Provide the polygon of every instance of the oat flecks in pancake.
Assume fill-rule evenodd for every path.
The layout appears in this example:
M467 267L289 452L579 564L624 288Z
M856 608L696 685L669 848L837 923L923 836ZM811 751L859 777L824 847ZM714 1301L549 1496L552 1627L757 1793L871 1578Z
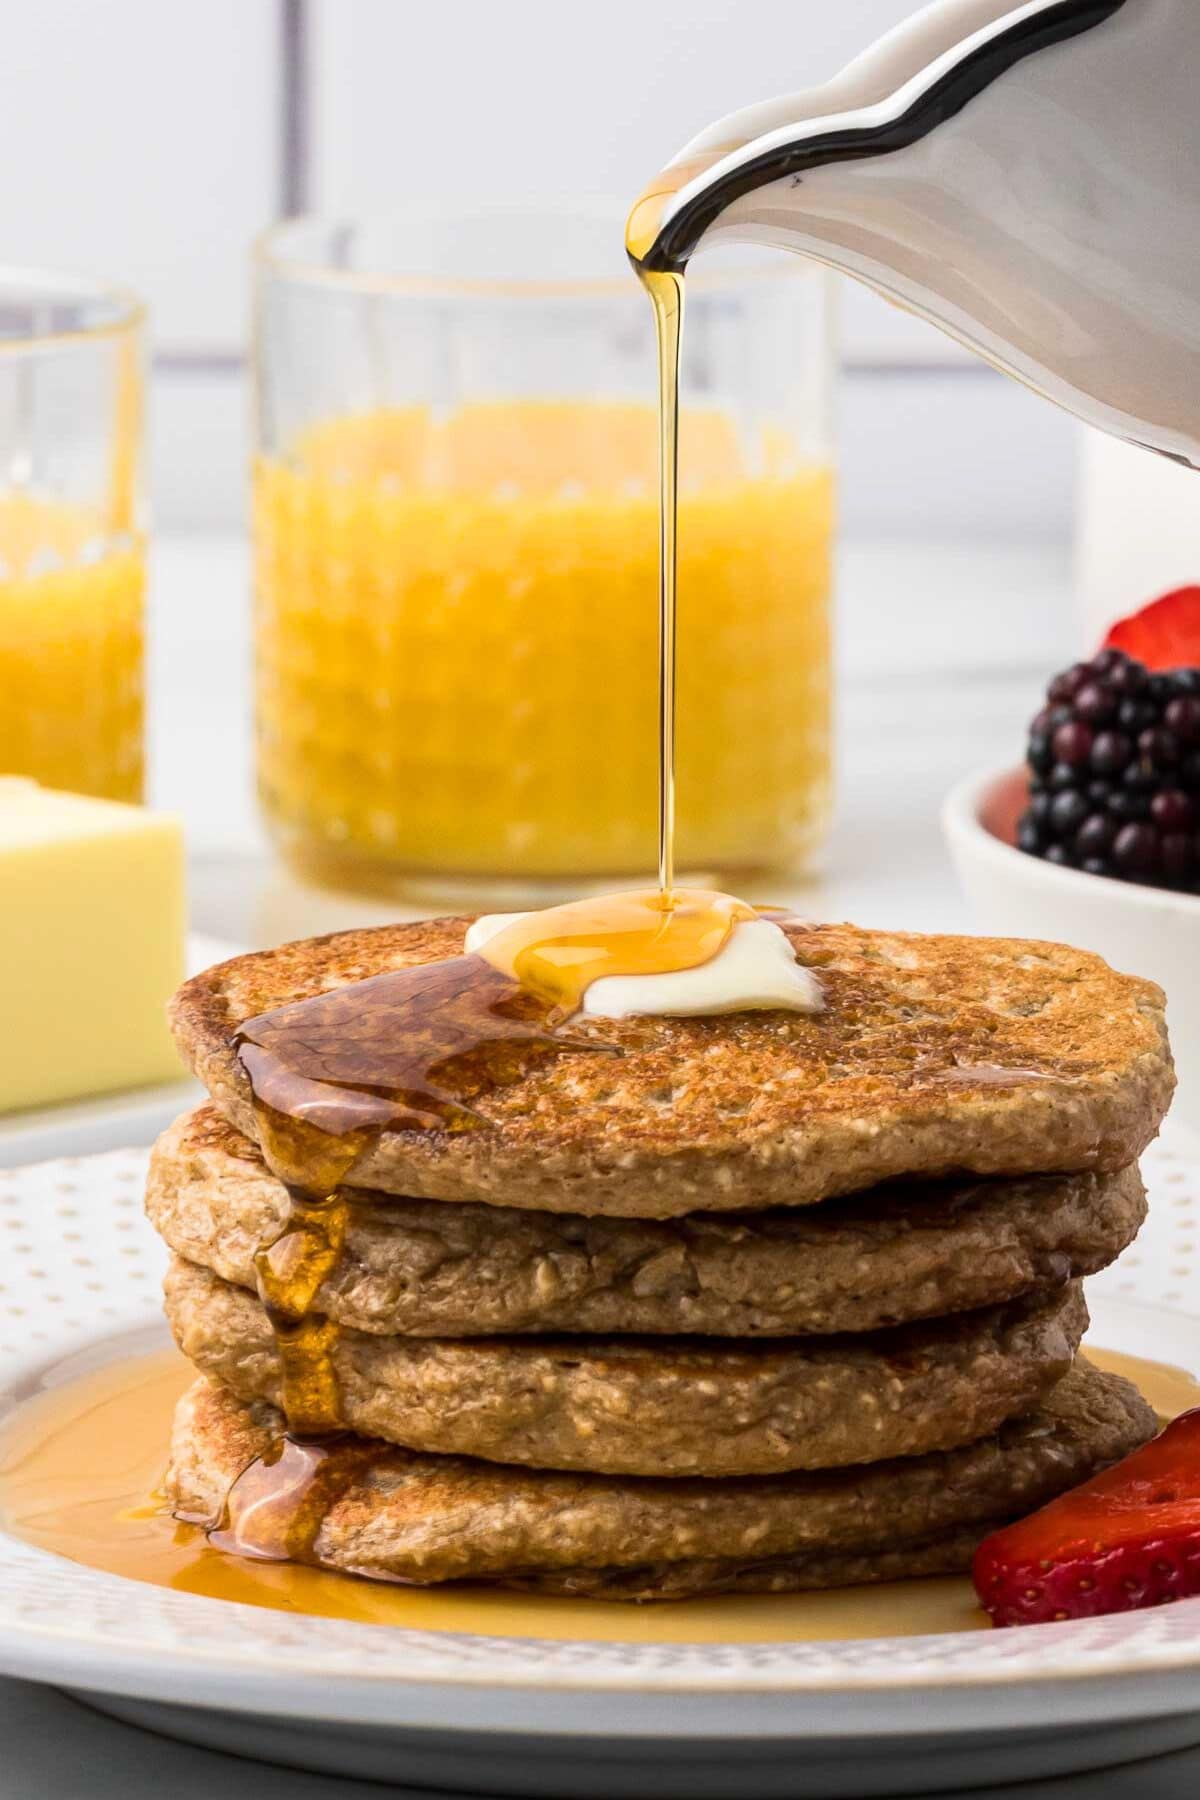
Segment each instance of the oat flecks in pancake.
M1118 1173L899 1184L820 1207L656 1220L632 1220L353 1193L342 1255L314 1299L314 1310L351 1329L387 1334L451 1337L536 1332L688 1334L745 1337L862 1331L999 1304L1105 1267L1131 1242L1145 1215L1145 1190L1136 1167ZM284 1229L288 1197L253 1146L210 1105L183 1116L162 1135L151 1157L145 1203L152 1224L180 1256L254 1292L254 1252Z
M374 1578L422 1584L464 1579L490 1580L561 1593L639 1600L718 1591L780 1591L964 1568L976 1543L1002 1521L1025 1514L1146 1442L1155 1432L1154 1414L1129 1383L1093 1369L1081 1360L1036 1413L965 1449L858 1470L735 1481L657 1481L539 1472L383 1449L370 1475L353 1483L327 1514L314 1548L326 1566ZM267 1405L244 1406L223 1386L200 1379L178 1405L166 1488L174 1507L193 1517L219 1519L230 1486L250 1461L270 1448L282 1429L280 1417Z
M479 1100L490 1128L460 1134L385 1131L355 1170L358 1185L403 1194L589 1214L665 1217L691 1212L806 1204L903 1175L1014 1174L1082 1169L1115 1171L1134 1161L1158 1128L1174 1085L1159 988L1114 972L1098 957L1062 946L1016 940L894 934L841 925L787 928L798 955L821 979L826 1005L820 1014L750 1013L703 1019L584 1020L571 1029L623 1052L620 1057L568 1054ZM256 1134L250 1091L234 1047L240 1023L274 1006L381 972L461 953L466 920L453 918L343 933L234 959L188 981L174 1000L171 1019L181 1050L226 1116L249 1137ZM995 1070L1019 1073L998 1083Z
M340 1332L331 1352L343 1426L413 1448L541 1467L643 1475L740 1475L868 1462L949 1448L989 1434L1006 1419L1033 1407L1068 1372L1088 1319L1078 1284L1001 1308L860 1336L741 1343L737 1340L535 1337L440 1340ZM201 1371L225 1381L242 1400L280 1402L281 1366L266 1312L255 1297L178 1258L167 1273L167 1317L183 1352Z

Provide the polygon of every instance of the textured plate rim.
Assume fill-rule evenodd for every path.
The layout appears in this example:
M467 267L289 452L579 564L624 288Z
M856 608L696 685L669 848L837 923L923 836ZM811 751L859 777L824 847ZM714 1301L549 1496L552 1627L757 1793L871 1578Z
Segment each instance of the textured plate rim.
M0 1531L0 1668L73 1685L250 1711L269 1710L354 1719L387 1692L491 1690L499 1697L545 1692L548 1703L568 1696L796 1698L877 1700L871 1732L897 1728L898 1709L878 1703L936 1689L942 1710L958 1711L963 1695L1009 1711L1022 1689L1020 1717L1027 1721L1034 1688L1057 1694L1056 1716L1066 1703L1091 1715L1115 1682L1145 1715L1187 1705L1173 1678L1200 1668L1200 1599L1144 1612L1017 1631L825 1642L625 1643L444 1633L285 1614L161 1589L73 1564ZM23 1249L46 1262L68 1236L87 1253L73 1259L104 1280L55 1279L54 1302L86 1312L88 1287L119 1294L104 1320L66 1317L49 1304L31 1310L41 1341L8 1356L0 1343L0 1392L10 1395L48 1365L116 1336L158 1324L156 1275L164 1257L139 1212L144 1151L120 1151L0 1173L0 1197L22 1205ZM1200 1217L1182 1186L1200 1195L1200 1160L1192 1143L1182 1139L1152 1152L1148 1170L1163 1219L1093 1290L1114 1317L1143 1315L1169 1333L1172 1321L1159 1292L1163 1279L1187 1284L1184 1239ZM1173 1320L1195 1338L1200 1314L1179 1304ZM88 1209L65 1204L86 1188Z

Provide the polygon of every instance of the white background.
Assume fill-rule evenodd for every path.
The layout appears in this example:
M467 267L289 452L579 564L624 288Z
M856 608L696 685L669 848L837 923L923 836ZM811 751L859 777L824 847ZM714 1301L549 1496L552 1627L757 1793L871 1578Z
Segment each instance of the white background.
M152 484L160 525L234 525L243 515L246 404L243 382L248 245L253 233L288 206L367 211L397 205L477 209L490 201L611 206L615 232L636 189L695 130L737 105L819 80L914 8L905 0L455 0L43 0L9 3L5 20L4 108L0 108L0 261L50 263L135 284L151 299L158 359L154 394ZM1076 436L1072 424L970 361L936 333L855 289L844 305L840 429L844 528L853 535L989 535L1064 544L1070 531Z

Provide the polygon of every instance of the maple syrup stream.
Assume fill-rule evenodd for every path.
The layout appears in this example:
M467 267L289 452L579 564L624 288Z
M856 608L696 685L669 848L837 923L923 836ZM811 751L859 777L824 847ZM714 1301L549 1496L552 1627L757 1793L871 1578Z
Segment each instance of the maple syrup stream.
M319 1311L319 1292L340 1256L347 1220L346 1190L362 1153L382 1131L472 1131L485 1123L474 1101L559 1054L604 1048L563 1030L592 981L606 976L673 972L711 961L752 908L704 890L676 891L674 866L679 378L684 299L683 269L649 269L643 259L667 196L685 170L636 204L626 229L626 249L653 308L657 346L659 439L659 759L657 892L606 896L519 920L488 943L487 952L392 972L270 1011L244 1023L237 1037L238 1056L251 1088L260 1142L269 1166L287 1186L291 1207L282 1231L255 1254L258 1293L273 1328L280 1368L280 1402L289 1433L277 1456L254 1463L235 1483L213 1540L243 1554L309 1561L324 1511L362 1470L363 1449L353 1439L338 1442L337 1325Z
M254 1255L258 1293L273 1329L279 1365L279 1399L289 1435L277 1453L253 1463L235 1483L213 1539L242 1554L308 1561L325 1510L363 1467L363 1446L342 1433L336 1368L339 1327L320 1310L320 1291L341 1255L348 1214L346 1192L362 1155L384 1131L470 1132L487 1125L478 1104L487 1094L563 1054L615 1054L569 1026L590 983L606 976L671 972L701 965L719 953L740 920L754 918L754 908L706 890L659 889L585 900L513 921L478 952L395 970L278 1007L244 1022L236 1035L237 1055L251 1090L260 1144L270 1168L287 1186L290 1204L285 1225Z

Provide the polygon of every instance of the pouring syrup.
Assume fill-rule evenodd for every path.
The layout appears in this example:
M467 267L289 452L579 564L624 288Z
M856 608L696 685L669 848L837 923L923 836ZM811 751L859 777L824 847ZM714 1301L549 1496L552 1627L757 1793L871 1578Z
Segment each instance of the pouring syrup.
M1129 79L1131 20L1152 21L1155 72L1171 35L1200 43L1182 0L1034 0L1015 9L996 0L944 0L895 33L825 90L746 111L698 138L633 206L625 246L654 308L660 405L659 727L660 733L658 895L633 897L650 926L622 932L611 898L594 903L586 931L540 914L501 933L488 957L466 955L431 969L396 971L248 1022L238 1040L267 1158L294 1198L283 1235L259 1254L260 1292L277 1332L288 1430L297 1437L336 1430L335 1330L311 1308L344 1226L344 1189L362 1149L381 1130L474 1130L483 1120L474 1102L493 1082L514 1079L537 1059L586 1046L563 1039L560 1029L596 972L621 973L686 968L719 951L735 918L722 896L699 896L698 934L673 931L674 871L678 384L686 267L697 248L726 234L783 243L843 268L914 307L1060 403L1169 454L1190 457L1198 441L1173 392L1162 392L1163 349L1181 344L1180 312L1144 306L1131 332L1128 301L1146 299L1145 245L1159 274L1170 261L1162 238L1132 228L1093 174L1082 188L1055 133L1061 118L1076 127L1116 74ZM1012 233L1012 181L996 180L996 148L1012 153L999 166L1041 173L1043 158L1028 158L1030 98L1056 161L1058 214L1049 233ZM256 1552L246 1521L275 1519L257 1554L299 1542L261 1497L295 1457L289 1452L247 1474L249 1501L223 1529L234 1547ZM1120 281L1135 245L1143 252L1132 292ZM1188 289L1186 319L1200 332L1195 280ZM1035 269L1012 270L1010 262L1032 245ZM332 1465L310 1459L325 1491ZM1194 249L1183 253L1190 275L1200 274ZM995 191L970 180L982 165ZM1123 145L1144 166L1141 139Z
M722 119L691 141L645 191L629 215L627 247L638 273L684 272L697 250L744 239L790 249L845 272L934 324L1028 386L1102 430L1195 466L1200 465L1200 417L1196 402L1196 357L1200 342L1200 141L1194 131L1194 74L1200 54L1200 9L1188 0L939 0L896 28L827 85L756 105Z
M550 1057L603 1050L569 1026L582 994L598 975L680 971L712 959L751 910L721 894L679 894L674 887L676 540L679 357L687 263L702 245L732 236L784 244L844 270L939 324L993 362L1095 424L1184 461L1200 462L1192 389L1200 328L1200 181L1181 180L1179 119L1190 119L1200 16L1191 0L944 0L893 34L828 88L739 114L698 138L633 207L626 246L655 311L660 394L659 769L658 892L589 902L589 915L558 908L509 927L483 952L379 976L248 1020L237 1040L266 1158L293 1198L288 1223L256 1259L260 1293L277 1335L289 1438L242 1475L211 1541L245 1556L310 1561L324 1511L372 1451L337 1435L336 1327L312 1310L322 1282L341 1250L348 1185L363 1151L382 1130L449 1132L485 1129L487 1092Z

